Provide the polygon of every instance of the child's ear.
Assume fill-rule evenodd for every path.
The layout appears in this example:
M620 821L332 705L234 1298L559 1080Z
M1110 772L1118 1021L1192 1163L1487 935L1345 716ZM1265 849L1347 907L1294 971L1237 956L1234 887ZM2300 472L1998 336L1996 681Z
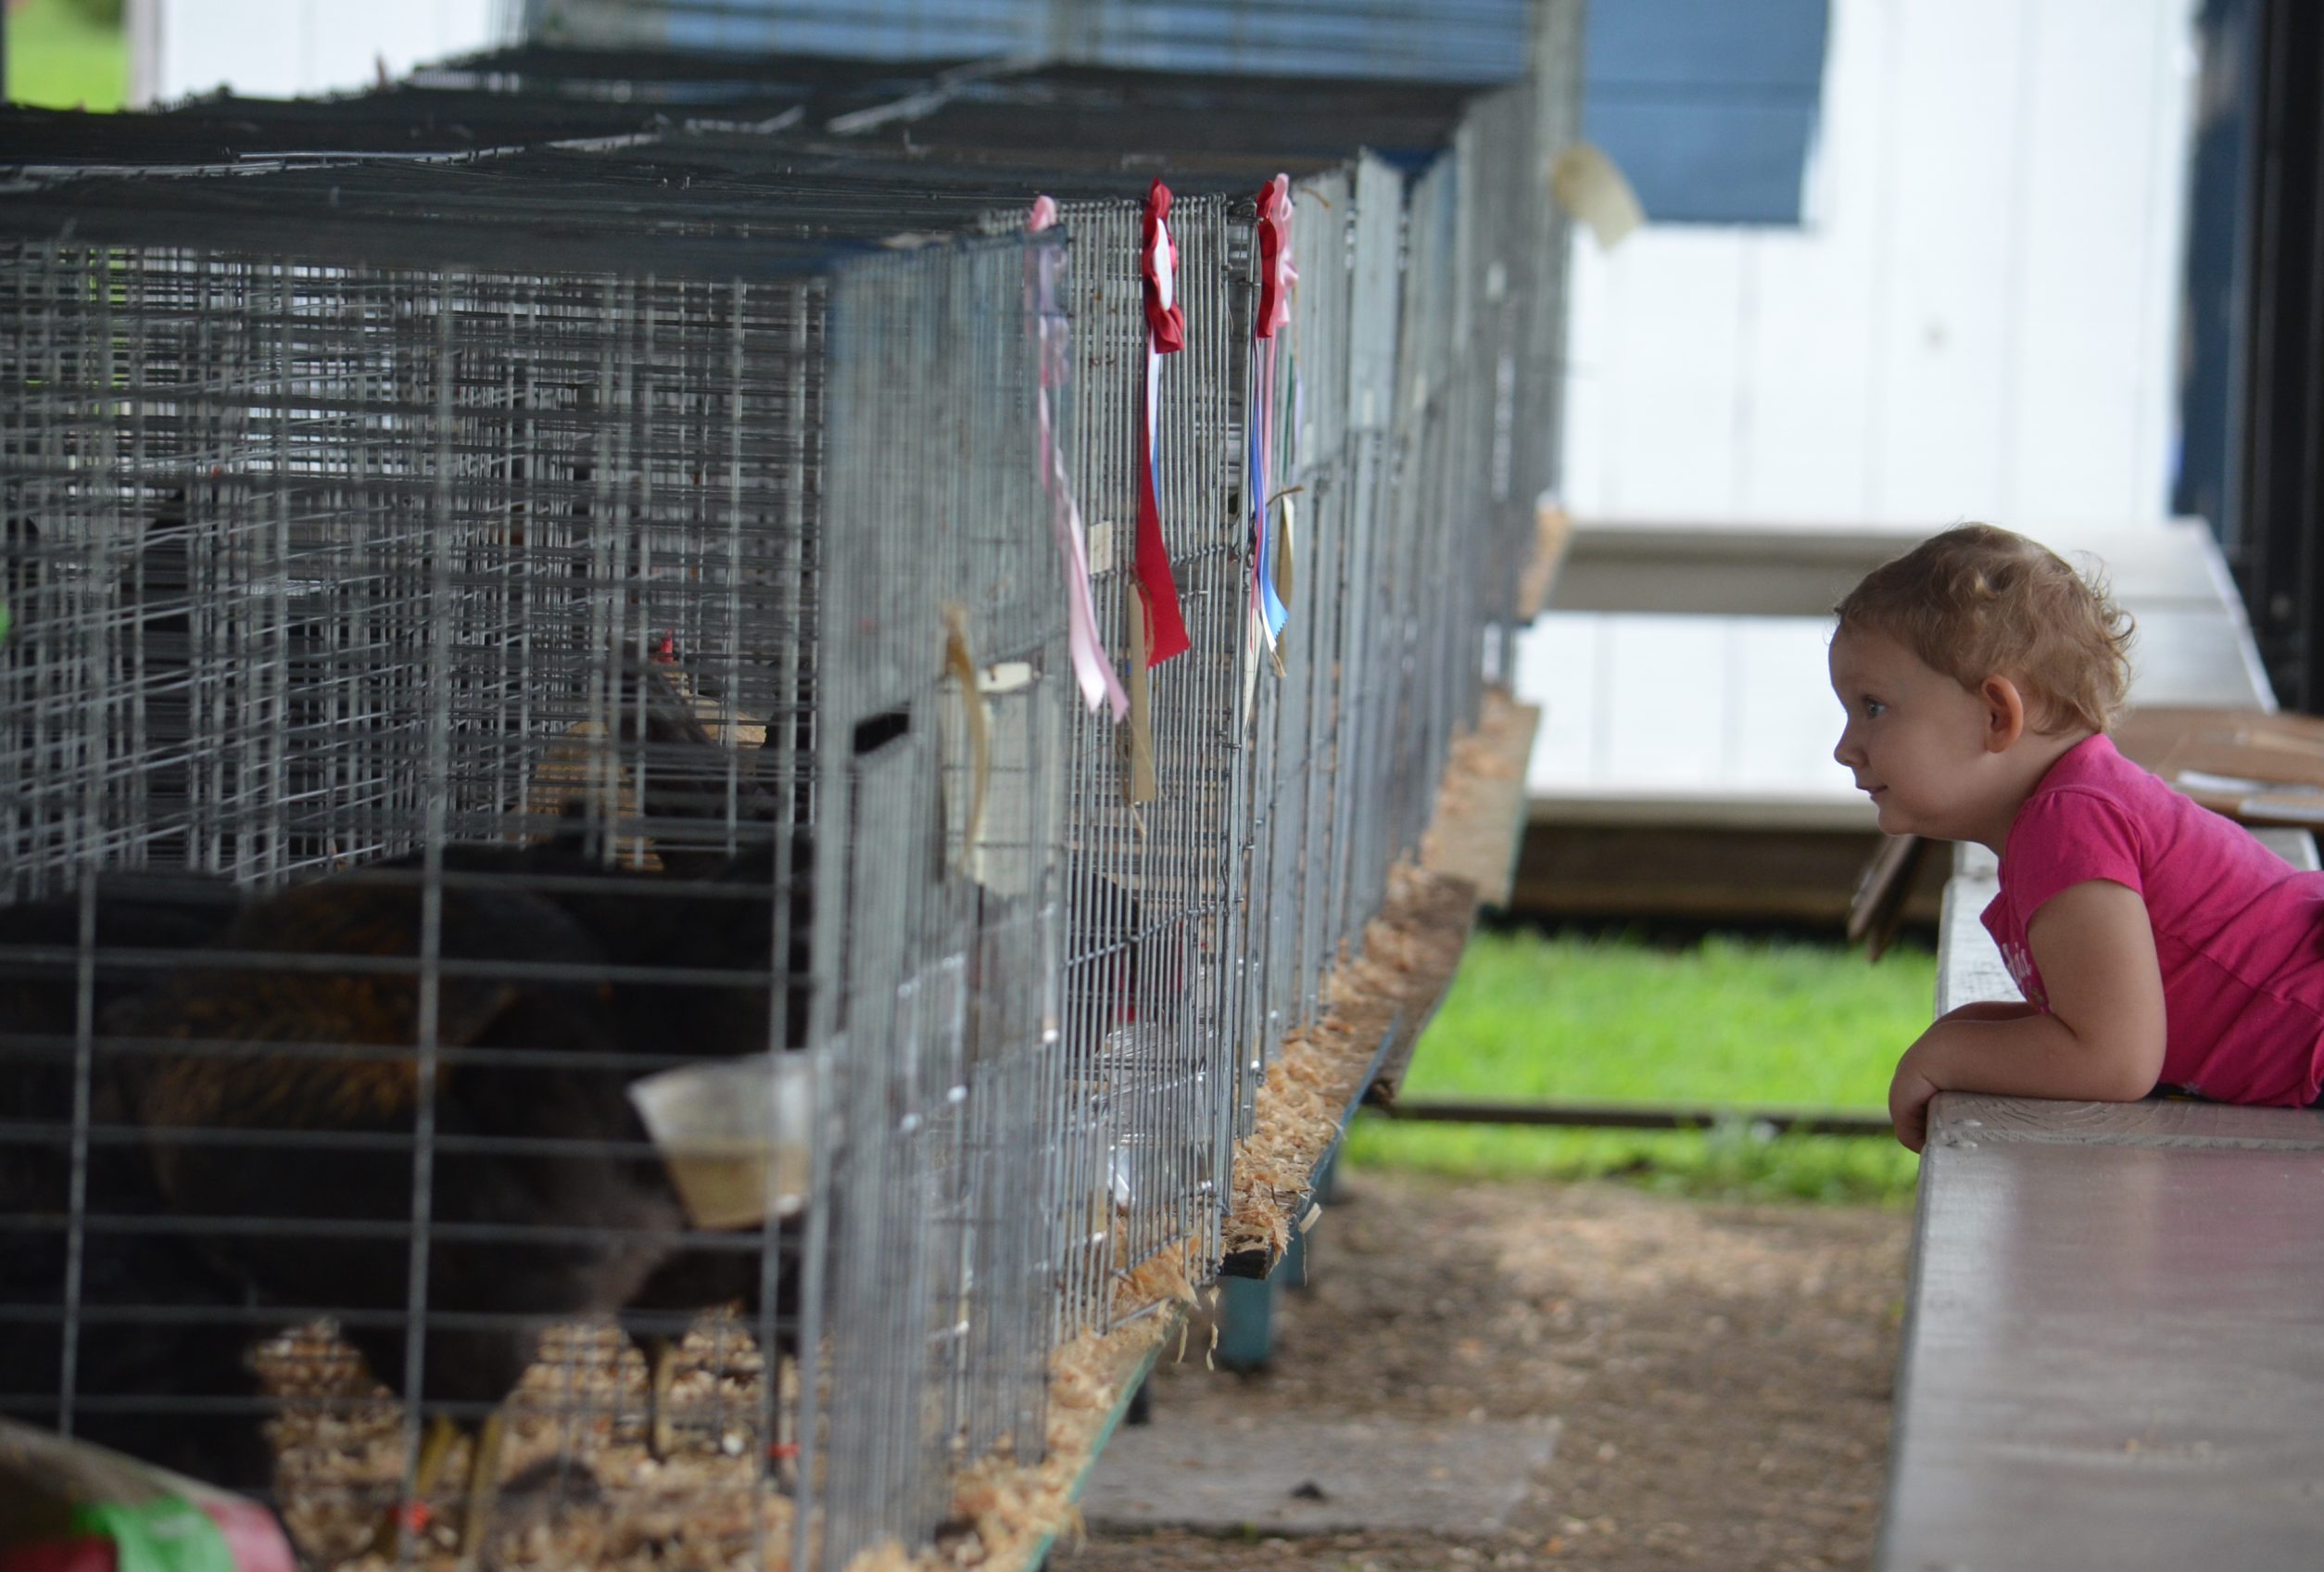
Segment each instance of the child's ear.
M2025 733L2027 727L2026 708L2022 695L2015 684L2005 677L1997 675L1987 678L1977 691L1984 707L1984 745L1989 753L2002 753Z

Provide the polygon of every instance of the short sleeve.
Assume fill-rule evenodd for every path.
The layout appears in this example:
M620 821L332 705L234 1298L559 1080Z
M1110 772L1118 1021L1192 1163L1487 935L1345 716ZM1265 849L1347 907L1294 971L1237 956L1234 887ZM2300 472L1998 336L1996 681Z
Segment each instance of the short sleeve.
M2096 793L2068 789L2042 792L2026 804L2011 825L2002 881L2022 919L2028 922L2043 904L2067 888L2092 880L2108 880L2143 894L2137 833L2130 818L2112 801Z

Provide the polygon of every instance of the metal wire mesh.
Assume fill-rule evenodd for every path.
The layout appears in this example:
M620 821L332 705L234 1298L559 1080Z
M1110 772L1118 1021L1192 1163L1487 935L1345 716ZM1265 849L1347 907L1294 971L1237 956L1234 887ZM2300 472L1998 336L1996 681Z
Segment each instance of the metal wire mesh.
M690 1458L723 1554L832 1567L881 1540L928 1541L964 1464L1041 1451L1047 1359L1060 1339L1116 1324L1123 1276L1157 1254L1215 1261L1231 1153L1280 1042L1312 1021L1427 819L1452 735L1474 715L1555 439L1534 429L1560 270L1526 249L1555 228L1536 177L1559 122L1540 88L1486 97L1420 83L1206 82L1077 67L899 75L892 67L567 53L532 44L369 100L259 112L265 172L236 181L76 179L110 169L216 171L215 121L125 120L95 158L40 154L0 211L0 557L15 628L0 650L0 985L19 990L1 1060L25 1094L0 1130L0 1249L17 1251L0 1403L152 1448L164 1414L196 1441L292 1402L285 1502L304 1502L297 1440L368 1414L381 1449L364 1511L416 1487L423 1407L481 1420L514 1385L517 1446L570 1511L623 1484L637 1450ZM1036 320L1070 335L1054 432L1088 527L1099 628L1127 670L1143 355L1139 198L1156 171L1169 178L1189 345L1160 369L1160 496L1194 648L1149 674L1150 770L1109 716L1077 704L1035 427ZM759 1108L784 1158L773 1218L706 1223L661 1129L640 1124L639 1085ZM1254 340L1254 189L1288 169L1300 286L1272 367ZM1260 430L1289 502L1288 627L1273 657L1249 635ZM338 1329L273 1339L262 1386L238 1371L249 1337L327 1312ZM324 1559L355 1553L354 1528L316 1506L298 1526ZM349 1385L347 1342L411 1402L397 1409ZM356 1032L299 988L371 1001L388 1023ZM1035 190L1062 205L1049 240L1017 235ZM271 1189L204 1153L273 1151ZM683 1337L686 1356L644 1368L625 1350ZM155 1368L152 1325L196 1384ZM427 158L378 157L421 123Z
M979 251L967 270L934 252L853 271L835 296L832 323L835 407L827 601L834 713L852 718L851 746L823 751L824 834L846 856L850 909L833 970L844 984L830 997L841 1111L836 1192L878 1200L847 1208L832 1256L836 1278L827 1532L835 1545L924 1538L945 1513L948 1466L1008 1443L1029 1461L1040 1455L1046 1349L1041 1219L1023 1204L1043 1168L1039 1126L1021 1093L1055 1048L1050 926L1055 922L1063 604L1039 520L1030 326L1024 312L1027 250L1009 244ZM989 765L979 780L968 710L983 710ZM950 678L939 684L948 616L959 643Z
M9 602L16 626L3 667L7 863L31 952L13 957L51 1021L8 1046L43 1083L26 1113L73 1112L68 1170L42 1161L24 1237L45 1256L62 1235L63 1309L63 1395L71 1422L77 1339L92 1325L133 1326L145 1257L192 1230L225 1302L194 1306L259 1331L327 1310L371 1370L408 1399L407 1453L421 1403L461 1418L493 1410L528 1363L532 1335L555 1315L692 1310L766 1289L756 1325L764 1350L801 1340L789 1244L774 1226L746 1236L693 1232L624 1097L639 1075L701 1059L781 1049L794 1033L787 827L799 816L802 725L813 714L811 575L800 531L768 527L817 462L816 409L778 372L818 330L820 286L379 269L251 251L28 243L7 256ZM97 978L104 871L172 868L219 877L230 902L183 942L220 946L183 975ZM168 1390L192 1417L247 1387L230 1362ZM271 1385L302 1388L331 1339L318 1331L286 1344ZM130 1303L75 1302L110 1263ZM667 1275L709 1279L697 1302L659 1302ZM622 1405L600 1390L556 1423L586 1425ZM155 1394L90 1392L89 1415ZM328 1413L357 1426L369 1406L356 1390ZM634 1337L684 1330L646 1316Z
M928 254L853 321L863 342L834 399L826 281L381 268L231 249L31 242L9 251L8 562L5 814L27 987L61 1000L62 1029L10 1041L51 1105L25 1104L27 1145L70 1139L66 1169L35 1155L10 1209L46 1264L61 1241L61 1302L13 1312L66 1337L146 1307L76 1303L81 1267L198 1221L207 1270L264 1303L229 1321L327 1307L372 1368L416 1406L481 1417L525 1364L507 1352L554 1314L654 1309L654 1277L682 1266L759 1304L762 1349L811 1349L846 1396L816 1426L815 1377L793 1414L714 1417L715 1438L801 1447L798 1476L825 1482L815 1542L834 1563L882 1533L926 1537L951 1450L1039 1435L1044 1318L1027 1312L1030 1229L1000 1204L1024 1183L985 1106L975 1183L959 1182L970 1076L961 1003L973 945L999 963L977 1050L1004 1069L1040 1046L1051 816L1017 814L1015 896L964 905L933 853L849 882L817 827L837 738L930 691L941 647L933 612L908 634L889 601L836 599L822 579L831 541L949 552L896 577L861 570L838 585L952 589L1017 662L1049 665L1035 518L1019 245ZM829 952L868 1013L854 1050L812 1047L828 1109L880 1112L827 1169L804 1230L846 1240L884 1217L911 1219L910 1248L842 1250L880 1280L832 1276L828 1339L812 1265L802 1305L794 1229L690 1233L618 1089L654 1070L808 1044L815 957ZM95 944L99 871L178 868L222 876L231 902L196 937L248 950L132 1000ZM382 971L418 1002L360 1029L297 991L227 1008L237 978L317 971L326 989ZM551 1138L567 1195L546 1223L492 1187L530 1171L517 1104L570 1124L577 1097L609 1138ZM864 797L847 830L884 848L910 841L932 785L906 774ZM219 1092L213 1069L286 1037L314 1046L252 1107ZM163 1203L88 1190L92 1140L154 1152ZM418 1090L349 1133L337 1081L405 1063ZM888 513L874 485L911 454L954 484L939 511ZM507 1025L508 990L537 1013L587 981L642 1043L601 1021ZM221 1173L220 1121L242 1142L280 1125L271 1197ZM679 1031L712 983L762 1001L719 1038ZM1019 725L996 753L1017 785L1053 772L1054 738ZM985 420L893 426L897 389L933 391ZM907 1365L941 1319L981 1325L1005 1363L967 1360L964 1336ZM905 360L868 342L924 297L957 333L915 324ZM929 1098L923 1139L896 1141L885 1098L902 1085ZM74 1394L64 1381L68 1417L150 1404L152 1393ZM865 1308L919 1304L912 1337L880 1337ZM251 1410L254 1394L185 1392L189 1414ZM491 918L566 942L511 956ZM343 869L385 862L423 875L376 888ZM932 1382L950 1391L945 1412L899 1426ZM79 946L59 931L76 898L92 919ZM580 1254L526 1277L526 1250Z

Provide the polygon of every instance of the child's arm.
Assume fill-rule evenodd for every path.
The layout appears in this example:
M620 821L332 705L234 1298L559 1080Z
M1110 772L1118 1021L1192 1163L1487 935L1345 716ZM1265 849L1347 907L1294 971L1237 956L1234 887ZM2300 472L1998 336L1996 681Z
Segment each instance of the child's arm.
M1888 1104L1899 1141L1916 1152L1925 1144L1927 1103L1938 1091L1961 1090L2062 1099L2133 1100L2152 1092L2162 1071L2165 1040L2165 1010L2159 966L2145 905L2138 893L2109 881L2092 880L2073 885L2043 904L2028 924L2027 942L2049 997L2050 1012L2010 1016L1952 1012L1931 1026L1904 1054L1892 1081Z

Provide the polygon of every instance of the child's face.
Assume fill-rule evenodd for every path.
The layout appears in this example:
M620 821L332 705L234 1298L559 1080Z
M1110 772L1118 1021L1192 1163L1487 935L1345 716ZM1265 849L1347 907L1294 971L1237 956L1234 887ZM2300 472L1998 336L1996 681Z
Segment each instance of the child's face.
M1852 772L1857 787L1867 792L1877 808L1879 828L1889 834L1914 833L1949 840L1980 840L1994 814L2002 782L1996 780L1989 736L1989 711L1985 701L1886 635L1844 627L1835 637L1829 651L1830 679L1848 717L1833 756Z

